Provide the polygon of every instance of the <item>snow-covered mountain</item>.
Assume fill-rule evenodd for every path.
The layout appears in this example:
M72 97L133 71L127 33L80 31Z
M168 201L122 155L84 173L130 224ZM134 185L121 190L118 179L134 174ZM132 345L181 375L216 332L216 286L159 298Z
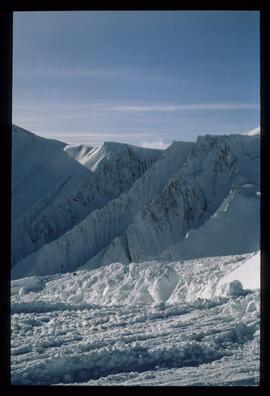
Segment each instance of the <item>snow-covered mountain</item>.
M12 133L12 217L15 219L30 208L40 200L44 200L48 203L53 201L57 197L67 195L91 172L74 160L64 151L65 143L55 140L43 138L16 126L13 126Z
M223 255L241 254L256 251L260 249L260 198L258 192L258 186L246 184L242 186L233 188L213 215L201 226L196 229L190 229L187 233L182 241L162 252L158 258L164 260L173 260L178 258L187 259Z
M161 154L161 150L144 148L133 145L115 142L106 142L103 144L95 147L91 147L86 145L68 145L64 147L64 151L77 161L93 172L96 172L107 164L112 164L118 161L118 168L128 164L124 163L120 163L119 161L130 160L129 166L130 170L134 172L132 168L134 159L141 162L141 167L148 166L148 162L155 161ZM133 175L133 182L135 179Z
M75 145L67 145L64 147L64 151L74 159L90 169L93 170L93 167L89 166L87 166L87 162L88 158L91 154L92 149L95 148L87 145L82 144L78 145L73 144Z
M121 258L122 262L141 261L152 259L169 247L184 239L188 231L202 226L216 211L223 200L227 198L231 190L248 183L255 184L255 195L259 188L259 139L234 135L217 137L213 136L199 137L193 149L188 155L186 161L176 174L171 178L161 194L157 195L150 204L137 213L132 223L120 238L116 238L110 245L103 256L102 264L107 264L117 260L118 254ZM249 214L254 220L254 230L250 230L254 242L249 248L251 249L259 244L258 222L259 212L258 202ZM226 244L226 235L224 245L229 245L228 254L232 254L234 245L238 253L242 252L240 243ZM198 257L192 248L189 252L189 258ZM215 254L222 254L222 241ZM207 245L203 245L204 252L202 256L207 256ZM225 224L220 225L225 235ZM243 221L238 229L244 226ZM178 257L182 257L180 249ZM241 207L241 202L235 205ZM241 222L241 215L237 221ZM246 219L243 214L242 220Z
M161 154L160 150L142 148L125 144L109 142L105 143L92 149L87 146L60 146L62 154L68 158L73 157L76 161L69 159L77 165L77 161L81 162L85 171L84 179L77 178L77 184L73 183L73 189L67 194L61 194L57 191L49 192L15 220L12 229L12 239L13 243L12 254L13 264L22 258L57 238L77 224L92 211L103 206L108 202L130 188L134 181L142 175L148 167L154 163ZM13 160L18 169L21 159L14 156ZM24 190L23 188L18 198L23 199ZM44 163L43 168L47 169ZM88 172L84 167L89 168Z
M27 233L20 231L22 243L17 245L14 261L18 260L13 269L13 277L17 278L29 274L48 274L71 271L81 268L92 268L118 261L124 263L145 261L160 257L190 258L210 255L206 252L211 243L211 238L215 235L215 248L208 250L214 255L243 253L258 248L259 190L259 136L240 135L212 136L200 136L195 143L175 142L167 149L163 151L144 149L116 143L109 143L93 149L79 146L65 148L67 152L87 167L93 173L69 197L56 203L44 212L27 227ZM250 231L249 237L241 244L236 242L240 237L242 227ZM231 233L231 243L225 239L231 229L235 234L235 239ZM125 179L124 188L116 181ZM243 204L249 208L246 217ZM194 243L197 248L190 250Z
M61 272L76 269L79 265L83 265L90 258L97 253L113 240L116 235L120 235L131 222L137 211L152 200L156 194L160 192L165 185L168 179L181 165L185 160L187 154L194 143L175 143L162 154L161 158L154 163L143 175L142 177L133 183L129 190L99 209L93 211L78 224L50 244L46 244L43 248L19 261L13 269L13 274L24 274L25 268L29 268L34 265L40 267L37 272L41 271L43 259L43 253L51 255L53 251L57 252L52 261L50 260L49 268L45 263L46 271ZM67 254L63 262L60 251L64 249ZM66 250L65 248L71 244L71 249ZM126 171L123 166L122 171ZM111 177L110 172L107 176ZM49 269L50 265L54 268ZM87 240L92 242L88 244ZM76 240L76 244L72 243ZM74 261L74 254L76 258Z
M242 133L245 135L253 136L260 135L260 126L257 127L249 131Z

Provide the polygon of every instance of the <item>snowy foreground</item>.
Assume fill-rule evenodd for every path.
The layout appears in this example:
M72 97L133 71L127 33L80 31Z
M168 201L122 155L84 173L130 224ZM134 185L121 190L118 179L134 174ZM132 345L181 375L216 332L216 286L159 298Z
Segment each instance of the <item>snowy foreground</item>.
M12 281L12 330L11 351L13 384L90 385L147 385L206 386L259 385L259 289L260 257L259 252L244 255L224 256L172 262L164 261L125 264L117 263L95 269L63 274L24 278Z

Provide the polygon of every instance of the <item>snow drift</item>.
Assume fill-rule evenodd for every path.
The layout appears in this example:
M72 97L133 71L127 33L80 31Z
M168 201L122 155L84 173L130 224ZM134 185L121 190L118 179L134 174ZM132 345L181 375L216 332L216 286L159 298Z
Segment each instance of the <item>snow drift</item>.
M61 275L51 275L40 277L29 277L17 280L11 281L11 293L13 297L13 304L23 304L34 299L38 303L44 302L52 304L66 303L74 305L83 304L100 305L145 304L160 303L173 304L190 303L200 299L212 300L220 296L227 297L234 293L228 289L228 285L238 285L236 296L245 294L245 290L256 290L260 288L260 252L241 255L225 256L202 258L193 260L173 261L154 261L139 263L131 263L126 265L121 263L115 263L92 270L81 270L74 273L69 273Z

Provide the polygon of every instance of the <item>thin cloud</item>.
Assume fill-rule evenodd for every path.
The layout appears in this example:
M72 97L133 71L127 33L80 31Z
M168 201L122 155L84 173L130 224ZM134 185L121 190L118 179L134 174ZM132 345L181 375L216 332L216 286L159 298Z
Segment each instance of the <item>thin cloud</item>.
M14 77L29 76L33 77L66 78L81 78L85 77L92 78L105 78L129 81L144 82L153 82L164 81L164 77L168 81L177 82L181 84L186 84L184 80L170 76L165 76L155 73L150 74L141 71L116 68L108 69L110 68L103 68L80 67L66 68L61 65L55 66L47 65L27 66L21 65L16 67L16 64L14 67Z
M104 110L110 111L129 112L173 112L186 111L209 110L239 110L258 109L261 107L257 104L249 103L206 103L202 104L184 104L176 105L178 104L166 105L130 105L118 106L120 105L115 106L103 107ZM103 108L98 108L100 110Z
M16 67L16 64L14 67L14 76L27 75L43 77L53 77L57 78L62 77L64 78L69 77L107 77L112 78L117 77L121 75L120 71L111 69L94 68L82 67L65 68L61 65L36 65L35 67L26 65L20 65Z
M150 73L146 71L135 69L117 67L107 68L96 68L84 66L85 67L78 66L68 67L53 62L48 64L36 64L38 65L20 64L14 65L13 72L14 78L18 78L33 77L59 79L82 78L103 78L112 80L142 84L163 84L161 85L171 84L190 88L191 85L197 87L201 86L201 83L187 81L179 76L172 75L155 72L154 71Z
M240 103L236 102L226 103L204 103L182 104L167 104L147 105L143 104L127 105L123 104L91 103L82 102L84 103L57 103L57 112L61 111L65 112L64 117L70 111L74 114L75 111L81 114L81 116L90 114L89 112L101 113L105 112L110 113L108 112L116 113L114 112L125 113L167 113L189 111L206 111L239 110L256 110L260 109L260 105L256 103ZM13 109L17 111L21 111L25 112L29 111L33 112L34 108L39 108L45 110L44 107L48 108L55 109L56 104L51 102L42 102L32 101L26 104L25 101L22 103L18 103L14 104Z

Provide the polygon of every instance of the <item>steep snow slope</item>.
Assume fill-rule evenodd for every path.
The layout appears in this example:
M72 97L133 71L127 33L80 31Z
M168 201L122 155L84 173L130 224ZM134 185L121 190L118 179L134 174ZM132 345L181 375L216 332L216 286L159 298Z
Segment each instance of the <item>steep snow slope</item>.
M134 216L141 208L152 200L164 187L170 178L181 166L184 162L188 153L195 143L176 142L173 145L163 152L160 158L144 173L142 177L135 182L127 193L123 193L120 197L108 203L102 208L91 213L77 225L58 239L19 261L13 269L12 276L17 277L23 276L31 271L40 274L69 271L74 269L83 264L107 245L111 242L116 235L120 235L132 221ZM51 217L53 222L50 230L54 229L53 228L57 212ZM111 183L108 179L112 175L108 172L107 181L109 187ZM125 167L118 168L119 171L126 172ZM98 180L104 180L104 175ZM39 231L36 235L40 235Z
M190 229L195 229L201 226L213 215L223 200L227 198L231 189L237 188L244 184L255 184L255 190L259 191L259 137L233 135L229 136L212 136L200 137L192 151L188 154L187 159L183 165L160 194L156 196L150 204L137 213L132 223L122 235L114 240L99 259L94 261L95 266L108 264L115 261L127 263L131 261L141 261L154 258L164 250L184 239ZM248 205L251 212L242 208L239 214L239 224L234 231L230 228L233 224L230 216L216 216L216 221L212 220L210 226L206 224L205 229L210 227L212 236L218 228L224 236L224 241L220 240L220 251L217 246L211 247L210 231L205 231L208 236L207 248L201 240L203 233L196 232L197 239L193 241L197 244L194 250L188 248L193 247L192 240L188 241L183 257L197 257L201 254L206 256L208 246L213 255L225 253L249 251L257 248L258 240L259 202L257 197L253 198L243 192L235 202L234 206L244 203ZM226 242L226 232L239 232L247 224L252 234L240 247L234 243ZM86 267L90 267L94 264L90 261ZM181 248L177 257L181 258ZM231 210L237 211L233 206ZM238 241L241 236L238 233ZM244 214L248 215L247 220ZM215 235L216 240L219 235ZM236 219L232 220L237 223Z
M235 268L231 271L227 273L221 278L216 286L216 295L225 295L228 291L228 286L237 284L234 282L239 281L244 289L254 290L255 289L260 289L260 251L249 258L242 263L242 262Z
M65 144L55 140L45 139L16 126L13 126L12 133L12 218L16 218L33 205L48 194L51 200L58 196L63 196L67 194L80 184L81 181L89 174L88 170L73 159L63 151Z
M215 213L199 228L189 230L183 240L175 246L172 246L160 254L159 259L172 260L180 258L185 259L223 255L241 254L258 250L260 245L260 199L257 193L257 187L253 185L243 185L243 186L232 189Z
M78 145L67 145L64 147L64 151L74 159L79 162L83 165L87 167L87 159L94 147L89 146L87 145L82 144Z
M11 333L11 375L13 384L144 385L257 385L259 380L259 345L260 325L259 321L260 299L258 282L244 286L247 279L247 270L251 269L255 279L259 279L259 254L251 255L217 257L177 262L153 262L124 264L116 263L92 271L80 271L75 274L51 275L43 277L33 277L16 280L11 283L12 304Z
M20 259L30 254L44 245L54 240L77 224L85 217L94 210L103 206L110 201L129 189L132 185L161 155L162 151L154 149L147 149L125 144L106 142L103 145L88 151L86 146L76 146L73 152L68 145L68 152L77 160L86 166L91 170L89 177L84 180L78 188L62 199L58 199L50 205L44 205L43 200L40 201L18 219L13 226L13 235L14 247L12 251L12 257L13 265Z

